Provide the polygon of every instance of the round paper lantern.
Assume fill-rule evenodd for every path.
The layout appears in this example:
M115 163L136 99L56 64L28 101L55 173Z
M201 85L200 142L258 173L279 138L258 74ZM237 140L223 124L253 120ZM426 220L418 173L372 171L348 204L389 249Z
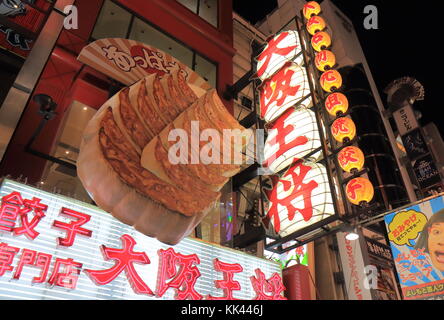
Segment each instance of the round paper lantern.
M327 92L332 92L338 89L342 86L342 77L340 73L338 71L334 70L328 70L321 75L320 82L322 89Z
M344 143L350 141L354 139L356 135L356 127L352 119L346 117L342 117L335 120L331 127L331 131L333 136L335 140L341 143Z
M343 114L344 114L348 111L349 103L347 98L344 94L337 92L330 94L326 99L325 103L325 107L327 111L330 115L335 117L342 113Z
M362 205L369 202L373 199L374 195L374 189L372 184L369 180L365 178L360 177L350 180L346 187L346 193L348 201L355 205Z
M306 107L310 105L312 100L311 96L302 101L303 98L310 94L310 89L306 69L294 63L289 63L281 69L263 83L260 88L260 116L267 122L272 122L282 115L285 111L299 103L299 107Z
M301 47L299 35L296 31L289 30L280 33L273 37L268 43L265 48L257 58L257 76L263 81L269 78L284 66L287 62L292 61L300 66L303 62L303 55L299 55L296 59L295 57L301 52Z
M308 21L306 25L308 33L312 35L313 35L317 32L323 31L326 27L326 23L324 19L319 16L312 16Z
M331 38L329 34L325 32L318 32L312 37L311 44L315 51L319 52L326 49L331 46L332 43Z
M336 63L336 58L334 54L331 51L327 50L323 50L316 54L315 60L315 64L318 70L322 72L326 71L334 67Z
M354 171L358 171L362 170L365 161L365 157L363 152L357 147L353 146L349 146L341 150L338 155L338 161L341 168L345 171L349 173Z
M314 112L309 109L294 109L292 108L277 119L273 126L268 132L268 136L264 148L264 167L269 168L272 172L276 173L291 165L295 159L300 159L304 157L321 146L319 131L317 125L316 116ZM312 157L314 161L318 160L321 152L316 152Z
M321 12L321 8L319 4L318 3L314 1L309 1L311 2L306 3L303 8L303 14L306 19L310 19L313 16L317 15Z
M285 236L310 226L323 220L335 214L327 172L326 168L322 164L316 163L298 163L290 168L279 180L268 195L269 202L267 208L267 214L276 232L281 236Z

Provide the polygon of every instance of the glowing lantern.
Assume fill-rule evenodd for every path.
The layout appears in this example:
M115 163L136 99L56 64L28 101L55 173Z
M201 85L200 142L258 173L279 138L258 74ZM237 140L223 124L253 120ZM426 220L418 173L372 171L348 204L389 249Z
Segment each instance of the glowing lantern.
M313 35L317 32L323 31L326 27L326 23L324 19L318 16L312 16L308 21L306 25L308 33L312 35Z
M291 165L295 159L300 159L307 155L321 146L319 131L317 125L315 113L308 109L290 109L275 122L273 126L268 132L268 137L264 149L264 167L268 167L272 172L276 173ZM320 157L320 152L315 153L311 158L316 161Z
M320 164L312 164L300 163L291 167L279 180L268 195L269 203L267 209L267 214L276 232L281 236L285 236L319 222L330 217L335 214L327 172L324 166Z
M261 117L267 122L272 122L285 112L289 108L300 102L300 107L307 107L311 102L311 96L307 97L310 93L309 84L305 68L303 68L293 63L289 63L263 83L260 89L260 105ZM303 98L307 98L306 99L302 101Z
M288 62L294 59L301 51L301 47L299 35L296 31L286 31L280 33L270 40L265 48L257 58L258 63L257 66L257 75L262 81L269 78L284 66ZM299 55L300 56L293 61L300 66L303 61L303 56Z
M341 114L345 114L348 110L349 104L347 97L344 94L337 92L329 95L326 99L325 103L325 107L328 113L332 116L336 116Z
M309 1L311 2L306 3L303 8L303 14L306 19L310 19L313 16L317 15L321 12L321 8L319 4L318 3L314 1Z
M365 178L360 177L350 180L346 187L346 192L347 198L352 204L357 205L361 205L365 203L369 203L373 199L374 195L374 189L372 184L369 180Z
M356 127L353 121L349 118L345 117L342 117L335 120L331 127L331 130L332 134L336 141L343 143L353 140L356 135Z
M334 54L330 51L326 50L323 50L316 54L315 60L315 64L318 70L322 72L331 69L336 63L336 58Z
M329 34L325 32L317 32L312 38L311 42L312 46L315 50L315 51L319 52L322 50L324 50L331 46L331 38Z
M343 149L339 152L338 157L338 161L340 166L344 171L349 172L358 171L362 170L365 161L365 157L363 153L359 148L352 146Z
M327 92L332 92L338 89L342 86L342 77L340 73L338 71L334 70L328 70L321 75L320 82L322 89Z

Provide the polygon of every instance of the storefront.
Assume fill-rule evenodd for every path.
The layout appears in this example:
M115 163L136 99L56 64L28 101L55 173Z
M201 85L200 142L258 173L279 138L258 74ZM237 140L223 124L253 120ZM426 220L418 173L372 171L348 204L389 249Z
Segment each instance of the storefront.
M121 1L108 0L92 1L83 0L71 1L57 1L53 6L43 1L24 1L28 12L36 6L46 4L47 16L56 17L45 24L35 30L35 42L54 37L54 45L38 46L39 56L33 52L24 56L27 60L13 86L0 110L2 121L2 159L0 167L0 175L23 179L46 190L71 196L87 202L91 201L77 177L75 165L79 151L81 134L86 124L107 99L123 86L118 82L77 60L78 55L84 47L96 40L107 38L119 38L135 40L160 49L183 63L202 77L221 94L226 87L232 83L232 60L234 53L232 42L232 13L231 2L214 0L202 1L141 1L137 0ZM50 115L44 114L35 97L51 98L54 107ZM208 240L219 242L219 231L212 233L208 228ZM47 54L48 59L37 67L38 58ZM232 102L223 101L228 110L232 111ZM76 14L72 16L71 3L75 6ZM36 81L22 81L34 77ZM16 20L23 14L18 12ZM68 29L70 24L76 28ZM79 21L72 21L73 17Z
M196 239L186 238L178 245L171 247L135 231L133 227L121 223L107 213L94 206L63 196L54 194L10 180L4 179L0 186L0 197L2 201L0 211L0 299L27 299L114 300L154 300L222 300L240 299L245 300L281 300L284 289L280 269L277 263Z
M96 207L78 177L76 167L83 132L87 124L105 102L125 85L111 78L105 68L104 73L87 63L82 63L78 58L82 50L96 40L118 38L136 41L158 49L176 59L193 71L219 92L219 96L233 80L233 42L231 1L100 0L56 1L54 5L43 1L23 1L23 11L13 13L19 19L40 5L45 5L46 18L28 43L35 43L36 51L18 52L16 47L1 46L27 62L16 68L17 78L11 77L11 85L6 88L5 103L0 112L10 115L3 126L2 157L0 176L4 178L1 185L0 252L1 258L0 285L3 298L34 299L214 299L283 299L283 289L280 264L195 239L186 238L177 245L172 247L144 235ZM231 188L228 184L214 213L204 220L192 235L218 244L224 231L221 225L221 215L232 211ZM228 110L232 113L232 102L222 100ZM145 63L149 64L155 57L145 56ZM46 46L36 45L46 41ZM34 77L34 81L22 81Z

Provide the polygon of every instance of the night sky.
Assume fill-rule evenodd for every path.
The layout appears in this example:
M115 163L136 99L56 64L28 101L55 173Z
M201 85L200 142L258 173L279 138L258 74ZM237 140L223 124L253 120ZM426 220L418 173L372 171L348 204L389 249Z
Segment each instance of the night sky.
M444 38L443 27L444 17L443 13L444 5L441 1L411 1L375 0L371 1L357 0L331 0L352 20L382 98L384 102L386 98L383 90L391 81L404 76L409 76L418 80L425 87L425 100L416 102L414 107L424 115L420 122L424 125L432 121L437 125L444 138L444 122L442 109L444 106L442 94L444 92L444 78L438 75L444 67L444 60L441 56L442 49L438 45L444 46ZM233 0L234 10L240 15L253 24L261 20L277 6L277 0ZM363 25L364 17L364 7L369 4L375 5L378 9L379 17L378 22L379 30L366 30Z

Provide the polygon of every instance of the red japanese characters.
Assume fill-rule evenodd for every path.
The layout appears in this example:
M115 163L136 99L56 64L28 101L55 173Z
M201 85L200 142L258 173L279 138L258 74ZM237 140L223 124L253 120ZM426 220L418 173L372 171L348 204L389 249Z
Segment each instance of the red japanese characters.
M299 37L296 31L286 31L277 35L269 41L267 45L260 55L257 58L258 63L257 70L257 75L261 80L265 80L281 69L284 65L295 57L301 51ZM299 57L298 63L303 62Z
M321 147L321 144L316 122L316 117L313 111L306 109L289 109L282 116L278 118L268 132L268 137L265 144L264 151L265 160L263 166L269 168L272 172L276 173L284 169L293 163L295 159L299 160ZM318 152L311 157L315 159L320 156Z
M203 287L199 282L203 281L201 270L201 260L198 254L183 254L171 248L159 249L154 256L146 254L141 246L137 249L138 244L135 237L125 233L120 237L121 245L114 246L98 245L90 249L103 252L103 267L98 267L96 258L92 268L90 255L84 262L79 254L82 244L77 237L89 239L93 237L93 232L100 232L93 228L90 215L62 206L59 211L51 211L42 199L34 198L30 200L24 199L19 192L12 192L2 198L1 209L2 228L0 235L10 235L9 240L0 241L0 278L8 278L13 284L16 280L22 287L28 281L31 288L35 286L57 291L68 292L79 290L78 296L84 295L85 285L106 286L121 288L123 279L132 289L135 294L155 298L163 298L167 295L178 300L237 300L237 295L245 298L245 291L251 292L251 298L262 299L284 299L282 295L285 289L278 273L271 274L270 278L266 279L261 269L256 270L257 277L251 276L248 289L236 279L240 276L246 278L244 267L238 263L229 263L218 258L212 259L215 272L221 274L212 281L213 289L207 292L201 292ZM46 248L47 234L42 234L45 230L42 224L37 224L44 218L54 221L44 221L44 227L52 229L53 244L58 256L26 248L22 248L13 240L26 234L25 240L34 243L33 247ZM65 237L58 237L55 230L63 230ZM15 230L28 230L22 233L15 233ZM21 215L27 219L19 220ZM39 227L39 232L35 231L35 227ZM157 281L151 282L154 277ZM156 267L151 262L155 261ZM107 228L104 224L101 228Z
M260 103L261 117L268 122L272 122L284 113L285 111L294 106L299 102L303 103L303 105L299 107L308 106L311 100L308 96L310 93L309 86L305 69L293 63L288 63L275 74L263 83L260 89ZM300 101L304 98L306 98L304 101Z
M328 184L325 168L320 164L305 164L300 162L288 168L288 170L279 180L268 195L269 205L268 204L267 216L271 221L276 232L284 236L301 229L305 226L315 223L329 216L334 214L334 210Z

